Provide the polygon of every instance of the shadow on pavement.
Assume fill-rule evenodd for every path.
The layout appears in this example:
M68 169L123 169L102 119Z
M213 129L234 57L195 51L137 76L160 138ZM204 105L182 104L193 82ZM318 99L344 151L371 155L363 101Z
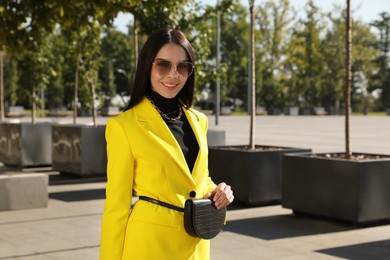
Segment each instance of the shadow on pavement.
M289 214L287 215L280 215L246 219L234 220L228 221L226 226L222 229L225 231L237 233L266 240L270 240L304 236L339 232L357 229L357 227L348 224L328 221L323 220L319 218L303 217Z
M59 200L67 202L83 201L90 200L96 200L105 199L105 190L103 187L102 189L98 189L78 190L74 191L56 192L49 193L49 198L52 199Z
M107 180L106 176L97 175L93 176L83 177L77 175L60 173L53 173L49 175L49 185L53 186L54 185L63 185L74 184L91 183L106 182Z
M384 240L380 241L372 242L352 245L332 248L321 250L315 251L317 252L345 259L365 260L368 259L390 259L390 240Z

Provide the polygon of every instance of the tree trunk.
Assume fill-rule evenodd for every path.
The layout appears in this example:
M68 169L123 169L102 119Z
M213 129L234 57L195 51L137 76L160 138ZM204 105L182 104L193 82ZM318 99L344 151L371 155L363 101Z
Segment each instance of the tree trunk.
M137 68L138 56L138 30L137 25L136 18L134 15L133 20L134 18L133 27L134 43L134 66L135 70Z
M78 92L79 74L79 58L77 58L77 61L75 75L74 92L73 109L73 124L76 124L77 114L77 108L78 96Z
M347 0L346 19L346 76L345 99L345 148L346 158L350 158L351 154L350 147L350 132L349 125L350 127L349 120L350 116L349 114L350 110L351 96L350 98L351 92L351 68L352 52L351 29L352 25L351 18L350 4L350 0Z
M219 125L220 105L220 77L219 75L220 63L220 21L219 0L217 0L217 6L218 10L217 19L217 32L216 61L216 65L217 71L215 97L216 97L215 102L215 125Z
M32 90L32 112L31 114L32 124L35 124L36 120L36 106L37 100L36 87L34 86Z
M97 125L96 120L96 116L95 99L95 94L96 96L95 89L95 83L94 76L92 71L88 71L87 74L88 74L87 79L88 83L91 93L91 109L93 122L93 126L96 127Z
M5 117L5 113L4 98L4 81L3 58L3 53L4 52L0 51L0 121L4 121Z
M255 144L254 140L255 134L255 120L256 106L255 102L256 98L255 95L256 95L255 88L255 47L254 24L254 4L255 0L249 0L250 18L250 76L251 74L250 81L251 100L250 123L250 142L249 140L250 149L253 150L255 149Z

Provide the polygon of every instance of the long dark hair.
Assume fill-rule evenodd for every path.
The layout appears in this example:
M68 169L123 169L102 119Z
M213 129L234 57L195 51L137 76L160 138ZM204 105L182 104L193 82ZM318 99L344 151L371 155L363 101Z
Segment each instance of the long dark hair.
M195 65L195 56L193 48L182 31L175 29L164 29L152 34L145 43L140 53L131 96L129 103L126 109L127 110L137 105L144 97L147 91L151 89L151 83L150 81L152 64L160 49L165 45L169 43L176 44L184 48L191 62ZM182 90L178 93L178 97L186 107L191 107L193 100L195 80L195 70L188 78Z

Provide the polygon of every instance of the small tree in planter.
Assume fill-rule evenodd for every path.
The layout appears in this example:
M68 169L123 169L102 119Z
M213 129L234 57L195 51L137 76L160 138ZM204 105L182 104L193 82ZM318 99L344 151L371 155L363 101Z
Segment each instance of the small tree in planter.
M241 146L209 147L209 164L210 174L215 182L224 181L231 185L235 194L235 200L245 203L247 205L265 205L271 203L279 203L281 199L281 161L283 153L300 152L309 152L309 149L263 146L255 145L254 137L255 137L256 100L255 89L256 78L255 69L255 48L254 25L254 0L249 0L250 20L250 70L251 102L249 146Z
M97 126L96 119L96 114L95 101L99 62L100 44L100 36L102 25L109 22L117 13L119 9L110 9L109 4L108 6L83 2L75 4L64 4L63 9L64 15L61 21L61 25L65 34L69 36L70 46L76 63L75 75L74 106L73 125L54 125L52 133L53 141L52 145L53 149L53 169L65 173L69 173L83 176L94 175L101 175L105 174L106 168L106 155L104 134L105 126ZM90 105L84 104L86 107L90 107L93 121L91 125L76 125L79 84L79 82L84 83L90 93L87 97L90 101ZM73 32L78 30L78 34ZM77 13L76 17L73 13Z
M132 56L132 49L129 44L129 38L123 33L117 31L110 27L104 30L104 36L102 40L101 51L103 55L101 55L101 65L99 71L99 79L101 83L100 93L101 113L104 116L111 116L119 114L120 110L118 104L112 104L112 101L117 92L123 90L130 90L130 86L128 73L133 67Z
M345 112L345 153L340 153L285 155L283 159L283 175L282 206L291 209L295 212L310 214L348 221L359 224L376 222L390 219L390 192L388 188L390 184L390 155L385 155L361 153L352 153L350 149L349 134L350 126L349 121L350 113ZM345 99L345 111L349 111L351 91L351 31L350 0L346 0L347 4L346 13L346 76Z
M34 64L29 66L30 71L29 76L29 87L31 87L32 115L31 113L32 123L13 124L5 122L0 125L2 135L1 144L0 159L7 165L21 167L38 166L51 164L51 135L47 133L51 131L51 125L47 124L36 124L36 104L38 100L37 93L37 88L45 88L47 80L47 75L50 70L47 61L48 36L53 30L58 13L55 11L56 7L52 3L44 2L39 3L28 1L21 2L9 2L0 8L1 16L0 23L0 51L7 51L7 54L22 57L26 62L34 60ZM1 104L2 113L4 113L3 89L1 89ZM1 80L0 88L3 88L3 81Z

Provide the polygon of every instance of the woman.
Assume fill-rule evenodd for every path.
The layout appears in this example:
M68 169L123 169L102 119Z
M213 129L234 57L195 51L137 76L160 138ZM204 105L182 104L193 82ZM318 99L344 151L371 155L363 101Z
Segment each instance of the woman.
M127 110L118 116L108 120L106 132L108 164L107 175L106 199L102 221L102 233L100 255L100 260L133 259L209 259L209 241L193 237L186 233L183 223L183 213L143 200L138 200L130 211L133 196L145 196L177 206L182 208L186 199L207 197L213 200L216 207L221 208L228 206L234 199L231 187L223 183L215 185L210 178L208 172L208 149L206 136L208 121L205 115L190 108L193 100L195 74L194 76L195 61L192 46L180 30L162 30L152 35L145 44L140 54L132 94Z

